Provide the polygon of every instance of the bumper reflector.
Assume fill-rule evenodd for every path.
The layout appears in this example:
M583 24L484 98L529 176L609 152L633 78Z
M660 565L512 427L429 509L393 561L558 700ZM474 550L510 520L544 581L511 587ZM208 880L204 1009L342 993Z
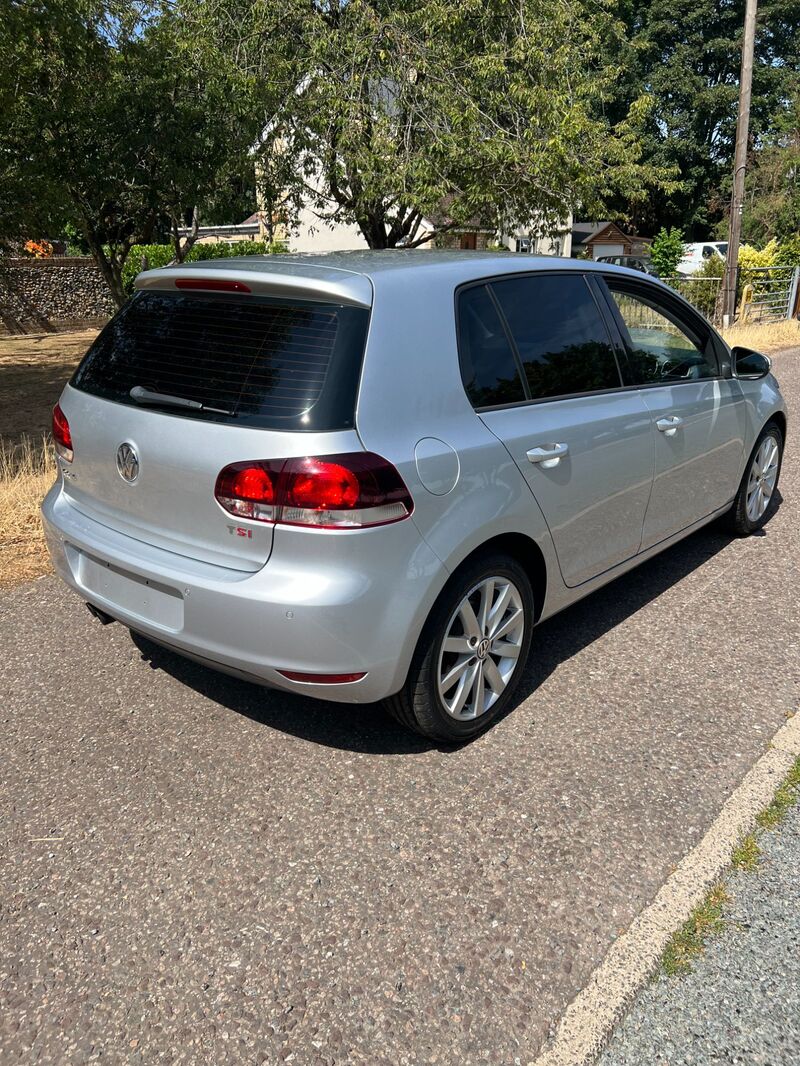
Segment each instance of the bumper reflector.
M366 676L366 672L361 672L337 674L321 674L279 670L278 672L287 679L292 681L299 682L317 684L343 684L359 681Z

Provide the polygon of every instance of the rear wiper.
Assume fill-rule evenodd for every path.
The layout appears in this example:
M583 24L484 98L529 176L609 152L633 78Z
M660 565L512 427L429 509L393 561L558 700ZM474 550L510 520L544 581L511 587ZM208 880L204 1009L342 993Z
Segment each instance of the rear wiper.
M129 395L136 402L145 405L157 405L177 407L222 414L235 417L235 412L229 409L207 405L200 402L183 397L169 394L165 394L140 385L136 385L130 389Z

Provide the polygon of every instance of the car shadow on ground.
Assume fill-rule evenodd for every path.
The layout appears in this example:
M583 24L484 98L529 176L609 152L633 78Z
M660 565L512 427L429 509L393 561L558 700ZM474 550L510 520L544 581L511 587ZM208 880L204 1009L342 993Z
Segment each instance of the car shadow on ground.
M140 635L130 633L144 660L154 669L161 670L211 700L254 721L305 740L330 747L371 754L416 754L435 749L445 752L456 750L415 736L400 726L378 704L354 705L318 701L238 680L186 659ZM560 664L617 626L734 542L735 538L716 523L701 530L538 626L534 634L531 654L516 698L508 713L530 696ZM769 526L758 535L769 536Z

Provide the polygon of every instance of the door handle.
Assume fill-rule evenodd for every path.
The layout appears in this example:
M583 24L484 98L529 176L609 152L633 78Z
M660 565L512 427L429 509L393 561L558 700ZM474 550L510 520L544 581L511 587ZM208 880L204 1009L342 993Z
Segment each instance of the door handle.
M557 466L562 457L568 454L569 449L567 443L554 443L541 446L534 447L527 451L527 459L532 463L540 464L544 468L551 468Z
M656 421L656 428L668 436L674 436L678 428L683 424L683 418L674 415L661 418Z

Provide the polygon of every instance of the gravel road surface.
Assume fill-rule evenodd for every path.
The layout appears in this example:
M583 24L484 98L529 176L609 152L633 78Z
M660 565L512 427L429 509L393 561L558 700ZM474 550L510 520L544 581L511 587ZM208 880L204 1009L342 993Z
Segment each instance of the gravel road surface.
M725 911L729 924L721 936L712 938L690 974L679 978L662 978L644 990L616 1033L597 1066L682 1066L686 1064L746 1064L750 1066L795 1066L800 1057L800 811L796 806L780 829L760 836L763 859L756 872L732 874L727 886L733 902Z
M650 901L675 864L701 837L800 696L800 609L794 577L800 550L798 436L791 434L782 483L785 500L762 536L735 542L716 528L701 532L538 629L520 706L487 735L461 751L440 750L401 732L378 708L320 704L235 682L94 621L79 600L49 577L0 594L0 1062L242 1062L442 1064L528 1063L620 930ZM800 350L774 361L789 400L800 408Z

